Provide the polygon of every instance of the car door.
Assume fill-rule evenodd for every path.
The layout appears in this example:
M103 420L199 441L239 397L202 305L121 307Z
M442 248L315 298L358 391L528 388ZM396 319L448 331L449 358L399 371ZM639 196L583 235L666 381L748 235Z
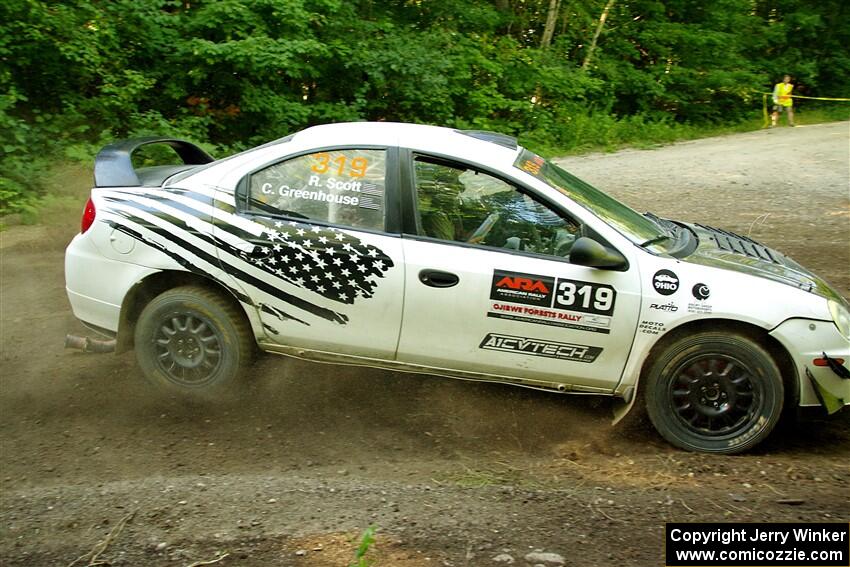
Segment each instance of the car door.
M640 283L635 266L618 272L571 264L567 259L573 241L594 231L504 176L438 157L411 153L405 170L411 197L405 199L404 253L407 265L404 323L398 349L399 361L435 367L520 378L521 382L534 386L536 381L563 384L576 389L590 391L611 391L620 379L635 333L640 305Z
M395 357L401 320L404 279L403 250L398 232L397 167L396 149L383 147L333 147L298 153L267 163L243 175L234 192L235 214L217 219L215 232L221 264L257 310L265 333L263 342L341 354L390 359Z

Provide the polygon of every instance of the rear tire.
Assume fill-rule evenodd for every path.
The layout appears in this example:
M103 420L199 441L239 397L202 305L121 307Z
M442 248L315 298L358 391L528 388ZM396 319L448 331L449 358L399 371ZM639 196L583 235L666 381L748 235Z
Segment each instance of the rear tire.
M646 377L646 404L649 416L657 431L673 445L687 450L711 453L730 454L746 451L764 440L775 427L782 413L784 398L783 380L777 364L763 347L748 337L734 333L702 332L678 340L664 349L652 364Z
M254 340L244 316L233 303L211 290L193 286L185 286L169 290L156 297L142 310L135 328L135 348L138 363L148 381L165 393L194 397L207 397L230 393L239 382L243 371L252 359L254 352Z

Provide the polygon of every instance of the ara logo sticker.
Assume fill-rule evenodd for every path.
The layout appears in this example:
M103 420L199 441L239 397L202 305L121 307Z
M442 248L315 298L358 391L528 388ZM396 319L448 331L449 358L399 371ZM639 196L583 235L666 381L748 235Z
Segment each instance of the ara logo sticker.
M603 349L599 347L572 344L521 337L492 333L488 333L478 347L482 349L502 351L565 360L588 363L594 362Z
M549 289L542 280L534 280L526 278L505 276L495 284L497 288L506 288L514 290L518 290L542 293L543 294L549 294Z
M677 291L679 287L679 278L670 270L663 269L655 272L653 279L653 287L660 295L671 295Z
M710 289L706 284L698 283L693 286L692 291L693 297L698 300L703 301L707 300L710 296Z
M499 270L494 270L490 298L494 300L508 301L514 303L550 307L552 300L552 290L554 286L554 278L530 274L510 272Z

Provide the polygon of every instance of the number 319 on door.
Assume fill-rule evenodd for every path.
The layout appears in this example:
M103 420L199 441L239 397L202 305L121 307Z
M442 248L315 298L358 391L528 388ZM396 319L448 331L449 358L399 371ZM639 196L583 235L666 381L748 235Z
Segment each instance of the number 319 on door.
M557 282L553 307L573 311L604 315L609 315L613 314L616 297L616 291L609 285L558 278Z

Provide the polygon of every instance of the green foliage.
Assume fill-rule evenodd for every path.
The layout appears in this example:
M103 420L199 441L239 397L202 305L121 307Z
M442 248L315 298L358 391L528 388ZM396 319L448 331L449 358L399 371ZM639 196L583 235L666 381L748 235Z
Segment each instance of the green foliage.
M25 97L12 86L5 94L0 95L0 150L0 216L15 213L27 216L34 214L37 200L37 188L41 180L39 166L45 164L44 160L29 154L28 149L34 137L33 128L24 120L12 114L15 105L27 101ZM0 83L9 85L9 73L3 73L0 77Z
M850 4L843 0L614 0L559 0L550 12L551 0L388 0L196 0L113 0L107 3L78 0L4 0L0 8L0 212L26 213L39 201L45 171L56 158L87 159L112 138L161 133L188 138L219 154L244 149L316 123L373 120L421 122L507 132L538 149L564 150L662 142L748 121L760 113L761 95L786 72L793 74L798 94L841 97L850 95ZM554 32L551 40L544 38L547 21ZM599 20L605 6L611 7L601 28ZM799 111L816 105L801 100Z
M369 567L370 563L368 559L365 557L367 552L375 542L375 536L376 528L373 526L369 526L364 532L361 537L361 539L355 554L355 563L352 564L352 567Z

